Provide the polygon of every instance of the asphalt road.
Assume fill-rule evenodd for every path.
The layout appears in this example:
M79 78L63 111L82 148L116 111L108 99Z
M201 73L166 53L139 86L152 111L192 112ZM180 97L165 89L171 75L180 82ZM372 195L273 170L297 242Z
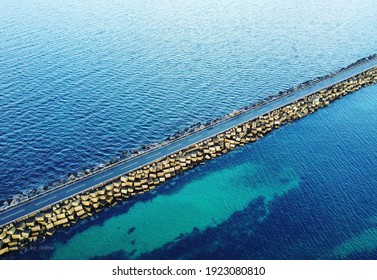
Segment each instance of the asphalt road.
M294 101L347 79L367 70L377 66L377 60L373 60L346 71L333 77L320 82L312 86L299 91L291 95L283 97L270 103L237 116L211 127L144 154L134 158L74 183L65 186L47 193L29 201L8 209L0 213L0 225L4 225L31 213L82 192L96 185L134 170L158 159L180 150L185 147L189 146L238 125L281 107L289 104Z

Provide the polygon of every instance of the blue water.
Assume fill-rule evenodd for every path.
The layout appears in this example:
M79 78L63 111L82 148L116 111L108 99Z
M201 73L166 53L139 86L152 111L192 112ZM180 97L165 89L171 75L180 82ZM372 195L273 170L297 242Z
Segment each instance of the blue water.
M298 1L166 1L131 1L109 0L95 1L1 0L0 8L0 200L12 194L56 180L70 172L101 163L118 155L121 151L160 140L178 130L200 121L204 122L304 81L330 72L376 52L377 40L375 33L377 8L374 1L313 1L309 3Z
M377 39L375 35L377 7L373 1L317 1L310 3L299 1L146 1L87 1L57 0L19 1L1 0L0 8L0 199L56 180L70 172L101 163L118 155L122 151L160 140L178 130L198 122L204 122L312 78L329 73L377 51ZM160 234L159 240L142 239L136 230L112 251L97 252L102 245L90 246L91 238L86 246L97 250L89 251L83 258L299 258L320 258L375 257L376 232L375 192L376 178L373 169L377 161L374 147L376 138L373 93L374 87L347 98L315 115L280 130L259 142L231 153L169 183L157 192L105 212L90 222L84 222L47 241L49 250L33 250L19 258L74 258L74 249L85 236L94 236L99 226L105 227L102 232L125 220L131 224L150 209L169 211L161 206L165 200L190 205L199 199L210 211L201 221L192 221L187 217L178 223L170 216L171 234ZM221 195L227 186L211 183L228 176L231 189L257 187L240 191L239 204L230 204L217 214L214 210L227 201L227 196ZM120 228L118 233L124 236L130 228ZM198 212L203 211L201 204L194 203ZM203 190L208 185L213 197ZM251 177L246 170L254 170Z

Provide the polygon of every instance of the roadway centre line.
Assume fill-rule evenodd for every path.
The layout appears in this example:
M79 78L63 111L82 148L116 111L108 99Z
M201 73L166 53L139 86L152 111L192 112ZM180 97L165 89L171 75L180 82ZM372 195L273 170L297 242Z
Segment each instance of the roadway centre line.
M119 169L123 170L126 169L130 167L138 164L138 162L135 162L129 165L126 165Z
M179 144L172 146L167 149L170 150L171 150L176 148L180 146L180 144Z
M42 201L43 202L40 202L35 204L36 206L44 203L47 201L51 200L57 197L56 195L52 197Z
M70 189L71 190L67 190L66 193L72 192L72 191L82 187L86 184L82 184L80 185L75 187Z
M197 139L203 136L199 135L197 135L197 136L190 138L193 140Z
M149 159L154 157L162 153L160 152L157 153L150 156L146 157L146 159Z
M110 172L102 176L96 178L93 180L97 181L106 177L109 175L113 174L113 172Z
M19 210L19 211L9 215L0 219L1 220L3 220L17 214L22 212L26 209L21 209L23 210Z

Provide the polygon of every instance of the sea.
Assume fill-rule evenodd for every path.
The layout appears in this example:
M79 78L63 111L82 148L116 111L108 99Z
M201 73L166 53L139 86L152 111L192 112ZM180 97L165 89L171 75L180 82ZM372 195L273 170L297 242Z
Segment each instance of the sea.
M199 122L204 123L303 82L330 73L377 52L377 7L374 0L305 1L293 0L255 1L205 0L201 1L55 0L0 0L0 200L47 184L65 177L68 173L86 169L120 156L124 151L160 141L176 132ZM26 250L5 255L11 259L377 259L377 101L377 86L370 86L343 98L305 118L282 127L257 142L239 148L173 179L153 191L126 201L30 246Z

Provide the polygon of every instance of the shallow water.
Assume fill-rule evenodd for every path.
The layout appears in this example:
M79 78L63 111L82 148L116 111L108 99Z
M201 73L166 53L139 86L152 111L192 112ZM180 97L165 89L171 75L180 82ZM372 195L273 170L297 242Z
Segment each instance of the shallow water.
M101 225L91 227L81 234L76 235L66 243L57 245L53 258L62 259L68 259L73 256L78 259L87 259L100 256L105 256L120 250L131 257L135 258L189 234L193 231L202 231L209 227L215 227L229 219L232 214L246 208L251 202L260 197L264 198L264 203L268 204L275 196L281 196L290 189L298 185L298 179L287 170L283 170L274 176L272 180L264 179L259 175L268 171L265 167L246 163L228 168L219 169L208 174L201 173L200 177L186 184L179 190L171 194L162 194L149 201L138 202L125 214L110 218ZM238 178L240 173L248 177ZM267 213L267 204L264 209ZM281 180L286 181L281 185Z

